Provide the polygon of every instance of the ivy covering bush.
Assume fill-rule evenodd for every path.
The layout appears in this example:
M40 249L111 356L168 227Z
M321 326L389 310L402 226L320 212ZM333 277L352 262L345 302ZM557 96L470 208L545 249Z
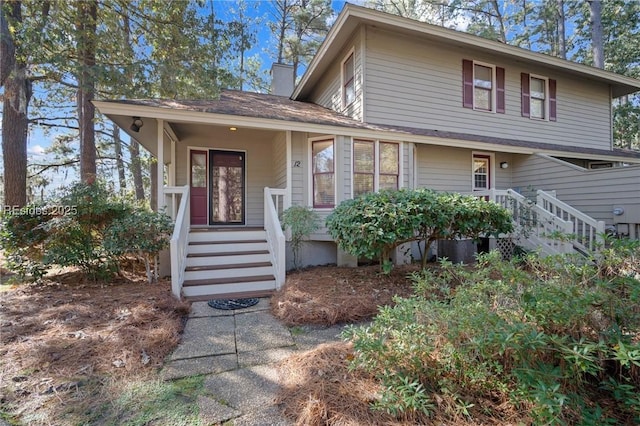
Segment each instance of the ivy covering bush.
M153 256L167 245L171 220L163 213L154 213L112 196L101 181L90 184L80 183L66 189L60 197L49 200L47 204L31 205L17 211L5 213L1 216L0 245L7 259L7 267L23 277L30 276L38 281L53 265L79 267L92 278L107 278L117 271L122 254L132 252Z
M464 417L501 419L513 412L530 414L530 424L640 424L640 242L614 241L601 257L591 259L566 255L540 258L533 253L523 260L503 261L497 252L479 256L477 268L472 269L445 261L432 271L424 271L414 277L416 297L396 300L397 306L382 308L371 326L350 328L344 335L354 343L355 357L351 366L373 372L384 389L373 405L401 418L425 423L438 410L439 420L443 415L451 421Z
M373 259L379 259L383 267L389 267L388 259L395 248L404 243L415 241L425 242L425 255L432 242L439 239L476 238L510 232L512 228L512 220L508 211L495 203L486 201L477 197L452 193L440 193L426 189L383 191L363 195L340 203L326 220L329 232L341 249L355 256ZM428 256L423 255L423 266Z

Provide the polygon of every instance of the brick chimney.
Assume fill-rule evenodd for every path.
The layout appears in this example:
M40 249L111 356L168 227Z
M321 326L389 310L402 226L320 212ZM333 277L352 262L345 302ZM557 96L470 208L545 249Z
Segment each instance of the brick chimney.
M274 63L271 68L271 94L281 96L290 97L294 90L294 83L293 66L279 63Z

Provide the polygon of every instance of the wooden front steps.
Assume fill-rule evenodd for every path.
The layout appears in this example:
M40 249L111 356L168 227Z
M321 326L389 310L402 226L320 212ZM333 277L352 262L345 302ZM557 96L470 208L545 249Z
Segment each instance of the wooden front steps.
M264 230L255 228L236 228L234 229L194 229L190 232L187 258L182 291L184 297L191 301L221 298L264 297L274 292L276 285L275 274Z

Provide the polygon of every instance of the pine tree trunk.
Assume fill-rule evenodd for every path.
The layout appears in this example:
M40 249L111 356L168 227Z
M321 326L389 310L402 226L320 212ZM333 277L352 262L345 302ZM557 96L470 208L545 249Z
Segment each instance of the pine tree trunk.
M21 1L13 1L8 8L4 2L0 2L2 10L0 14L1 40L1 50L0 59L1 71L0 80L4 89L4 97L2 119L2 147L4 167L4 204L8 206L16 206L21 207L26 204L27 155L28 107L32 93L31 82L27 77L26 63L16 57L16 53L14 41L8 30L8 18L15 22L22 22ZM9 15L5 16L6 11Z
M97 5L96 0L77 1L77 16L76 29L78 37L78 53L80 62L78 76L79 85L77 98L78 106L80 141L80 173L82 181L90 183L96 178L96 160L95 127L94 123L95 115L95 108L91 101L94 99L95 87L95 69Z
M132 139L129 146L130 156L130 170L133 177L134 188L135 190L136 200L141 201L145 199L141 165L140 156L140 149L139 144L136 140Z
M564 4L564 0L557 0L558 18L558 35L559 53L559 57L566 60L566 40L565 19Z
M113 127L113 131L114 147L116 159L116 165L118 173L120 192L124 193L126 189L126 180L124 163L122 153L122 141L120 137L120 129L114 122Z
M604 51L603 38L602 15L602 5L600 0L592 0L594 1L589 1L590 17L592 41L593 66L599 68L604 68Z

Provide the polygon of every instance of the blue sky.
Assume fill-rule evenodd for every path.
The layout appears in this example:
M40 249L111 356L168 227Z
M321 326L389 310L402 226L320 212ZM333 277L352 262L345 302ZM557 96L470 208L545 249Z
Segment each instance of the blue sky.
M262 62L262 69L267 72L270 68L275 54L276 43L266 23L274 11L272 3L268 1L247 0L247 16L257 20L257 25L255 26L257 41L253 48L249 51L247 56L259 55ZM45 151L55 139L56 131L51 131L46 133L40 128L31 126L28 138L28 149L29 164L42 164L51 161ZM69 167L67 173L62 169L57 173L51 171L45 176L52 181L47 190L51 193L59 187L70 183L77 179L77 175ZM238 6L238 2L234 0L214 0L213 5L216 16L223 21L228 21L234 18L234 13ZM333 1L332 6L336 15L340 12L346 1ZM43 97L44 93L35 86L37 97ZM205 8L210 8L210 3L206 2ZM0 170L2 167L2 161L0 161ZM358 3L358 0L351 3ZM0 149L0 159L2 154Z

